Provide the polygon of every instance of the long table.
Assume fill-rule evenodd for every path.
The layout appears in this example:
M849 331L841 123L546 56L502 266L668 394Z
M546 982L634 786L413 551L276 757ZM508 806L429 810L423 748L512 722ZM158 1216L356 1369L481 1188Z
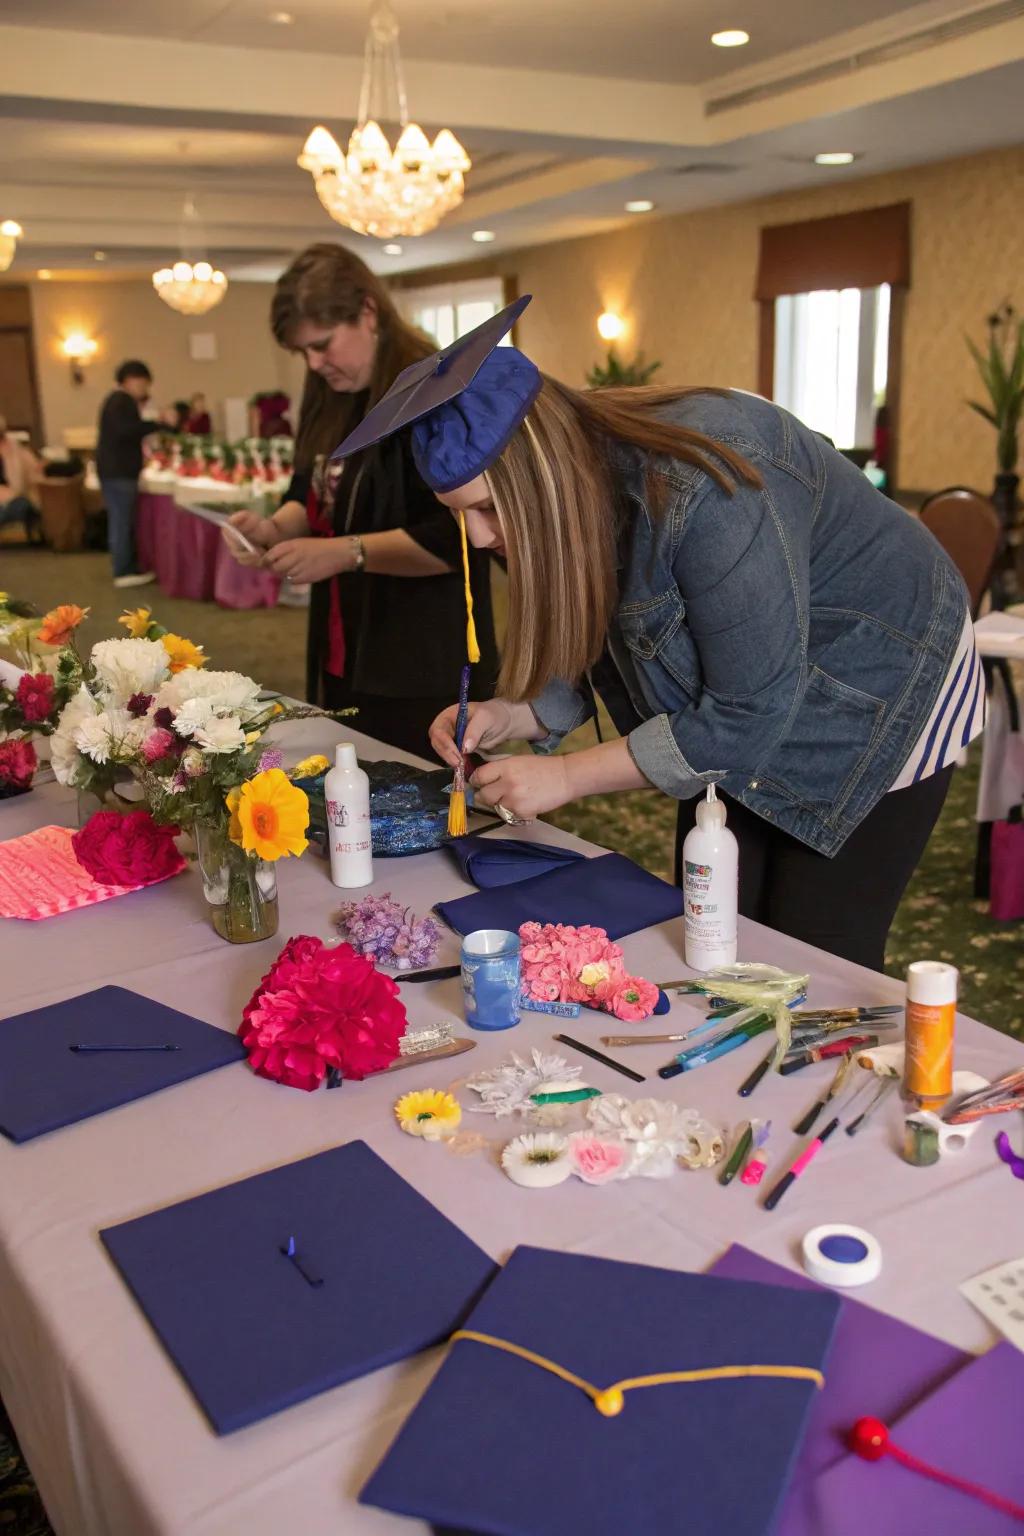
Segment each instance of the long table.
M961 1280L1020 1252L1021 1188L994 1155L991 1131L983 1126L963 1156L928 1169L910 1168L899 1156L901 1115L895 1103L854 1141L838 1135L774 1214L762 1210L759 1192L736 1183L724 1190L707 1170L592 1189L573 1179L551 1191L519 1189L500 1173L496 1152L516 1129L467 1112L464 1124L491 1137L491 1150L460 1158L400 1133L391 1108L400 1091L443 1086L535 1044L549 1048L557 1020L528 1014L514 1031L481 1035L466 1057L309 1095L258 1079L244 1064L229 1067L17 1148L0 1138L0 1388L59 1536L410 1536L427 1528L357 1505L356 1494L440 1363L436 1350L331 1391L224 1439L215 1436L107 1257L96 1234L101 1228L360 1136L498 1261L523 1242L688 1270L702 1270L734 1240L795 1268L802 1234L821 1222L840 1220L864 1226L882 1243L884 1271L859 1297L971 1351L993 1343L991 1329L956 1292ZM284 938L301 932L328 937L337 897L324 862L309 854L279 865L282 929L278 940L232 949L210 929L196 874L47 923L0 925L0 972L5 1016L114 981L230 1030ZM732 1128L749 1112L774 1120L770 1178L799 1145L788 1129L829 1078L828 1065L764 1083L750 1102L735 1095L764 1041L667 1084L655 1075L666 1047L632 1047L621 1056L651 1077L641 1087L582 1057L586 1079L606 1091L671 1097ZM744 921L740 956L811 972L809 1005L899 1001L902 985ZM442 852L377 864L374 891L392 891L418 911L468 890L453 861ZM623 941L630 968L656 981L683 975L680 923L673 921ZM957 1037L957 1062L989 1076L1024 1062L1022 1045L961 1017ZM75 806L55 785L0 805L0 837L50 822L72 823ZM413 1025L462 1016L458 979L406 988L404 998ZM280 738L289 762L338 738L337 728L316 722L289 726ZM541 823L520 834L593 854L600 851ZM680 998L660 1027L694 1024L699 1011ZM608 1027L598 1018L574 1022L571 1031L594 1039ZM353 736L364 759L396 755L379 744ZM458 940L447 934L438 964L457 958ZM395 1262L415 1270L396 1233Z
M172 495L140 491L137 512L137 539L140 564L156 573L160 587L170 596L213 602L230 609L249 609L277 604L281 580L269 571L242 566L231 557L218 528L180 508Z

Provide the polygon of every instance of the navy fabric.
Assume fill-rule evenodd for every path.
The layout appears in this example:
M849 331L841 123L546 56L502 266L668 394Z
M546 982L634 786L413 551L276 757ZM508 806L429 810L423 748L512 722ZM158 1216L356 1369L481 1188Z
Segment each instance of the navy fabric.
M363 1142L356 1141L215 1190L100 1232L105 1247L217 1434L225 1434L438 1343L458 1326L494 1273L494 1262ZM280 1251L291 1239L305 1274Z
M542 386L541 376L535 365L514 347L496 349L531 300L527 294L449 346L403 370L389 390L331 456L342 460L405 428L412 427L413 456L422 479L435 491L445 493L472 480L492 465L526 415Z
M517 839L484 837L477 835L468 835L449 840L447 845L453 853L465 878L482 890L519 882L580 861L586 856L569 849Z
M641 868L623 855L612 853L578 861L535 877L437 904L435 910L452 929L462 935L487 927L515 931L527 921L602 927L613 940L682 915L683 905L682 891Z
M22 1142L130 1102L219 1067L245 1059L246 1052L237 1036L118 986L106 986L65 1001L0 1020L0 1132L15 1142ZM68 1049L74 1043L177 1044L177 1051L78 1053Z
M604 1418L586 1394L536 1365L474 1341L458 1341L361 1494L361 1502L479 1536L670 1536L767 1536L779 1510L817 1388L807 1380L757 1379L654 1386L627 1391L621 1414ZM823 1369L840 1304L835 1296L723 1280L586 1256L519 1247L474 1310L465 1326L535 1351L600 1388L638 1375L734 1364L787 1364Z

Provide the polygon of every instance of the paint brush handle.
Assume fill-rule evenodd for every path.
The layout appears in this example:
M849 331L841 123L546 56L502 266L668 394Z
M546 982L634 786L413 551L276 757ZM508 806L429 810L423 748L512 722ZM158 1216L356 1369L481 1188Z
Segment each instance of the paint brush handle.
M775 1054L775 1045L766 1056L740 1086L738 1092L740 1097L749 1097L764 1078L772 1064Z
M810 1142L794 1162L789 1170L770 1192L764 1203L765 1210L774 1210L788 1189L802 1174L813 1160L826 1140L833 1134L839 1124L838 1118L834 1118L816 1139Z
M455 743L461 754L468 720L468 710L471 669L469 665L464 665L461 672L458 710L456 719L455 736Z

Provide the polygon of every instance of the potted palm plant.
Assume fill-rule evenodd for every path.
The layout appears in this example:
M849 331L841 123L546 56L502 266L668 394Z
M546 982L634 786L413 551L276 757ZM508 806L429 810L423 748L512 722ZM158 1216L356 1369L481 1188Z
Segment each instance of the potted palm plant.
M605 364L596 364L587 375L587 384L592 389L612 387L642 386L648 384L661 365L658 361L647 363L642 353L638 354L632 362L622 362L613 348L609 348Z
M1019 319L1010 301L1006 301L987 319L988 337L987 349L983 350L968 336L967 344L976 364L988 398L987 405L973 400L967 403L997 430L997 470L992 498L1006 530L1012 527L1016 518L1019 477L1016 471L1018 459L1018 437L1024 403L1024 320Z

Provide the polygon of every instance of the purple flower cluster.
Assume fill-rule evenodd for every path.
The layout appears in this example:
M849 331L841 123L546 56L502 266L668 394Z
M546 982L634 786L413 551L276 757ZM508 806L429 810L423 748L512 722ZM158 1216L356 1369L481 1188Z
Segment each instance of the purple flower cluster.
M283 752L276 748L268 748L261 756L258 766L258 771L262 772L283 767Z
M334 916L334 922L339 931L344 934L357 952L374 960L377 964L401 971L419 969L429 966L435 958L440 938L440 926L431 918L418 918L415 914L392 899L389 892L378 896L370 895L357 902L345 903Z

